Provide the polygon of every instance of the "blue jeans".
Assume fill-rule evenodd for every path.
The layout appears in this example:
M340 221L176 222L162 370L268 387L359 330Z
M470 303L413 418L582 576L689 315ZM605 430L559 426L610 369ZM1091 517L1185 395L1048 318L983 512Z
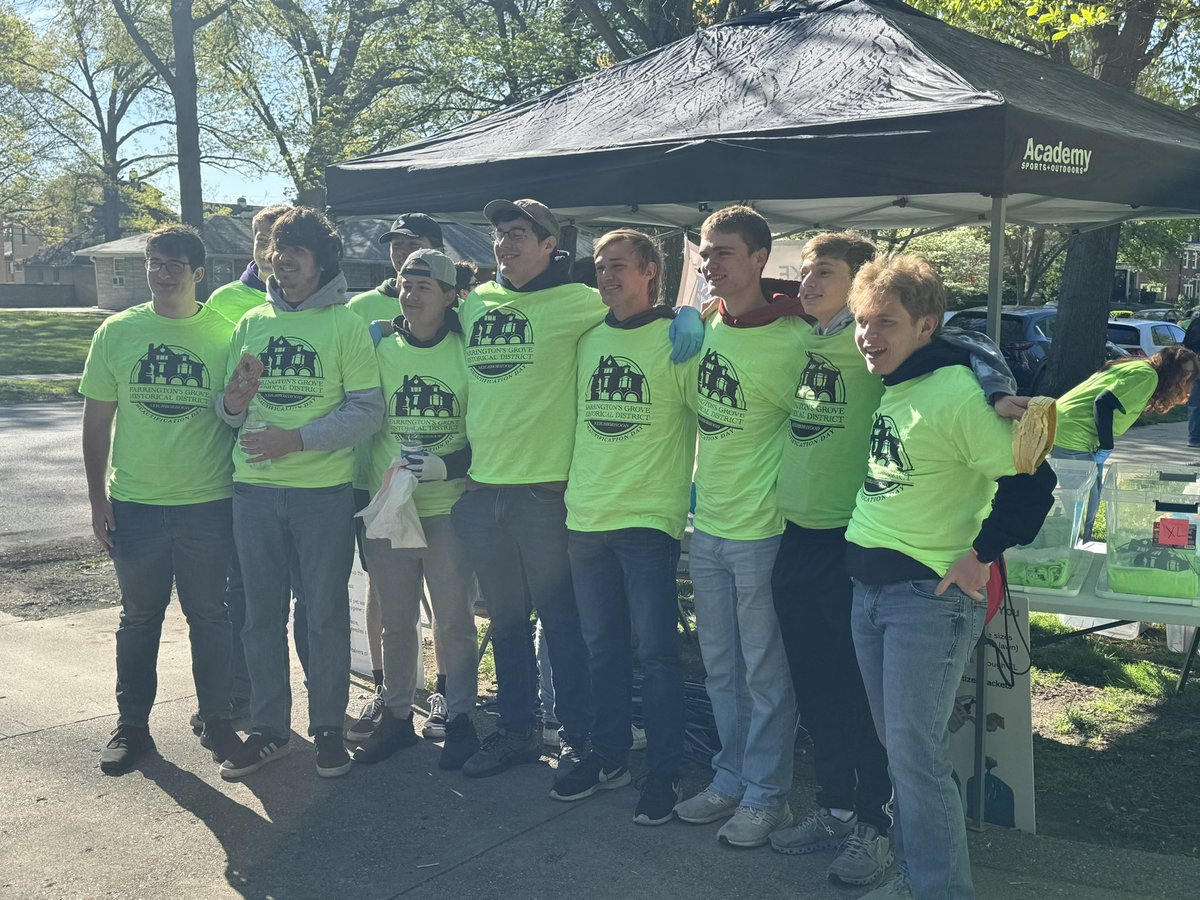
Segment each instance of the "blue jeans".
M481 593L491 620L493 649L498 686L497 703L500 729L518 736L528 735L534 728L537 670L529 618L531 605L536 608L544 630L552 666L555 701L554 718L561 723L564 732L577 740L587 737L592 725L592 695L585 649L572 585L567 546L566 512L562 492L536 485L485 486L465 492L453 509L452 520L478 578Z
M1096 478L1091 487L1088 499L1083 528L1083 540L1088 541L1092 540L1092 535L1100 501L1104 468L1102 464L1098 464ZM1054 447L1051 453L1052 457L1057 459L1078 460L1092 462L1094 458L1093 454L1087 451L1080 451Z
M676 572L680 551L679 541L655 528L629 528L604 532L569 532L569 553L582 630L587 649L595 704L592 746L596 754L610 764L625 765L631 744L632 692L631 636L635 637L644 674L642 700L647 740L646 750L648 771L674 778L679 777L683 751L685 720L682 664L679 656Z
M961 797L953 779L948 723L966 663L983 629L987 604L973 601L953 585L940 597L935 596L936 580L923 580L875 586L855 581L851 625L859 664L879 738L886 747L896 798L896 819L890 835L897 862L906 866L915 896L925 900L963 900L974 897Z
M699 640L706 673L706 685L722 747L712 759L715 771L712 787L721 794L760 809L781 810L792 787L796 708L787 659L773 602L772 573L781 537L747 541L722 539L696 529L690 547L690 570L694 588Z
M293 579L304 601L308 650L309 733L342 729L349 691L350 641L348 582L354 553L353 498L349 484L323 488L291 488L239 483L234 485L234 530L246 597L246 621L243 638L251 684L251 718L254 729L283 738L290 732L291 697L286 628Z
M122 609L116 635L116 694L120 724L145 727L157 693L157 660L163 620L174 582L189 629L193 675L201 716L217 718L229 716L230 671L229 667L230 625L224 600L225 575L233 547L230 500L187 505L161 506L114 500L112 504L115 524L112 557L121 592Z

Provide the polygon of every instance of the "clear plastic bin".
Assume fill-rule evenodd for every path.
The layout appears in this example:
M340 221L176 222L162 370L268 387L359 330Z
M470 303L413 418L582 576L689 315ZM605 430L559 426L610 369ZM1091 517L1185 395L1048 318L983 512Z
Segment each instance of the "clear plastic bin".
M1197 553L1197 533L1200 522L1200 473L1196 469L1158 467L1120 462L1108 468L1104 481L1108 546L1106 558L1108 590L1124 595L1197 604L1200 596L1200 557Z
M1049 462L1056 472L1058 484L1054 492L1054 504L1036 538L1029 545L1010 548L1004 553L1010 584L1043 589L1065 589L1075 570L1085 562L1080 545L1080 540L1089 494L1096 477L1096 464L1086 460L1069 460L1050 458Z

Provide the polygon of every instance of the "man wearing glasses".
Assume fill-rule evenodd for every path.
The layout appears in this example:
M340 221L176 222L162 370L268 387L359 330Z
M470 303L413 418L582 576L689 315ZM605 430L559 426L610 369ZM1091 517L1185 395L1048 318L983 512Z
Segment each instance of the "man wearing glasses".
M199 235L188 226L170 225L152 232L146 243L146 269L151 301L108 318L94 335L79 391L84 397L83 452L95 536L112 557L121 592L122 606L116 641L118 724L101 755L101 771L114 776L129 771L143 754L156 748L147 724L157 688L156 667L162 624L174 582L189 628L194 677L206 745L223 760L242 746L230 723L230 624L224 600L226 575L233 549L231 509L233 431L215 416L215 399L223 386L233 324L196 300L196 286L204 277L205 247Z

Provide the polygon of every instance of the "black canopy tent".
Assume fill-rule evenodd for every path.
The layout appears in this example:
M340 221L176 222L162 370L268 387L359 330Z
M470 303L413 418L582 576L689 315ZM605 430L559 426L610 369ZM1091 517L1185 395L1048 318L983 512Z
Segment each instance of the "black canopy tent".
M1100 225L1128 219L1200 215L1200 123L1185 114L1086 77L1074 69L958 29L894 0L780 0L765 10L727 22L443 134L329 168L326 189L332 214L345 217L419 209L450 220L480 221L483 204L496 197L536 197L577 222L696 227L713 208L748 200L781 232L833 226L942 228L967 224L992 225L991 324L998 326L1003 223Z
M840 224L874 227L952 224L990 214L990 197L1007 197L1008 221L1030 224L1102 222L1128 216L1195 214L1200 208L1200 123L1184 114L1088 78L1073 69L957 29L893 0L783 0L763 11L725 23L441 135L332 167L326 176L330 207L339 216L387 213L404 207L477 218L484 203L496 196L534 196L578 221L695 225L707 207L748 199L780 227Z

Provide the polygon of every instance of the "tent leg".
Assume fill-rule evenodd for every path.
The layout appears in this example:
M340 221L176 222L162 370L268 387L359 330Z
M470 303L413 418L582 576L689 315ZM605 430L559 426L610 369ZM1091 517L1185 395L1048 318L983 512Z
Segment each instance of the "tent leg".
M987 335L998 344L1000 339L1000 310L1002 299L1004 260L1004 232L1006 213L1006 197L998 196L992 198L990 233L990 250L988 296Z

